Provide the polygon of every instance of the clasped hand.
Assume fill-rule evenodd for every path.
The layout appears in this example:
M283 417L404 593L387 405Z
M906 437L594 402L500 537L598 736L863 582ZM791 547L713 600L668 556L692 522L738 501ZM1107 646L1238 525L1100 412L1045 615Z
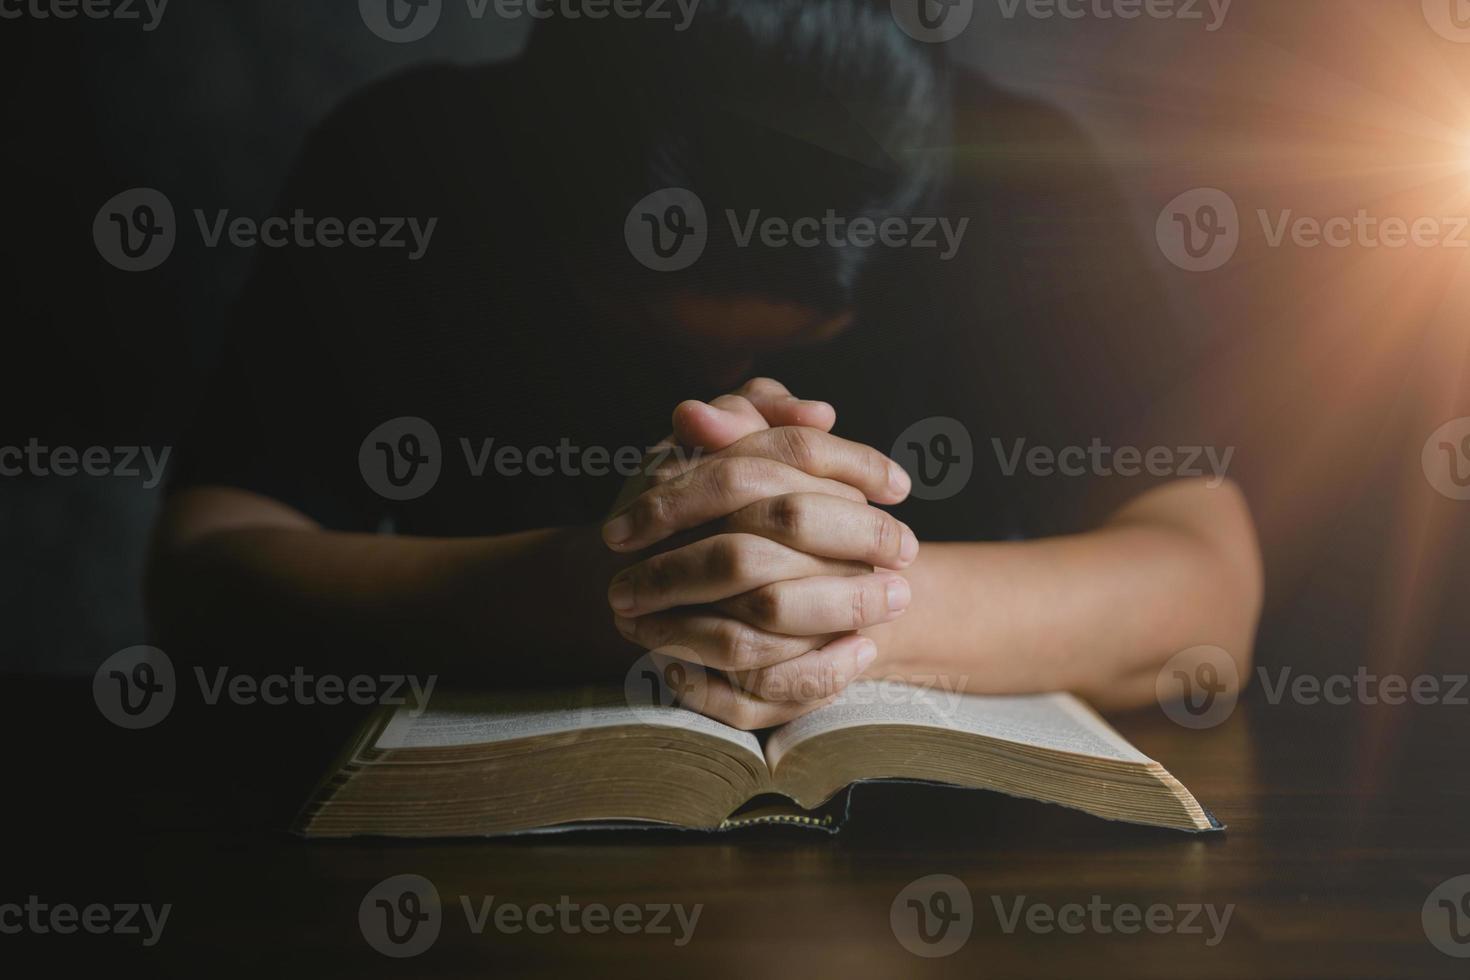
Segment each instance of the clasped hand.
M602 530L608 547L640 559L613 578L607 594L619 632L660 659L685 661L700 667L697 697L682 699L691 707L737 728L754 729L780 724L829 701L873 664L879 650L861 630L896 619L910 606L910 584L898 571L913 564L920 546L912 530L873 504L897 504L907 497L911 482L902 468L875 449L832 435L836 412L824 403L798 400L776 381L758 379L710 403L685 401L674 412L674 431L661 445L682 448L626 489Z

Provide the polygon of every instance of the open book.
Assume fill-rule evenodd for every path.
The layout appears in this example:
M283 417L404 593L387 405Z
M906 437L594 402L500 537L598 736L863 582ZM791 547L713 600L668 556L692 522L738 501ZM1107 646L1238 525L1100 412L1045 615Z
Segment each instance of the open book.
M1104 818L1190 831L1219 830L1221 826L1165 768L1142 754L1083 703L1066 694L1007 697L981 696L861 680L832 703L758 737L681 708L629 703L622 691L593 690L518 696L442 692L424 709L385 709L370 720L300 815L296 830L308 836L472 836L591 826L663 824L711 831L767 822L833 828L833 815L819 809L853 781L914 780L993 790L1077 808Z

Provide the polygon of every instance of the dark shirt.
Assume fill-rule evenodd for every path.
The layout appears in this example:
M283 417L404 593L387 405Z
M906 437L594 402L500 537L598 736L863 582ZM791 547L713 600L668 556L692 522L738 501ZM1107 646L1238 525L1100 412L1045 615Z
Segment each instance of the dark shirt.
M401 534L474 535L599 521L624 480L618 476L473 473L465 454L502 447L647 447L669 431L671 409L684 397L714 397L690 353L622 325L636 310L610 310L584 299L569 268L571 254L586 249L555 216L563 180L597 178L597 154L550 161L539 133L553 126L515 64L421 69L370 87L341 106L312 134L280 198L279 215L438 218L425 255L411 262L406 248L263 248L241 302L220 374L180 456L173 485L223 484L252 490L291 504L330 528L371 530L390 522ZM944 499L913 499L895 510L925 540L977 540L1081 530L1150 483L1150 477L1064 476L1006 472L1015 449L1172 445L1162 407L1173 382L1188 376L1189 344L1168 322L1128 215L1085 139L1063 115L963 73L955 100L953 171L943 200L924 213L970 219L959 253L946 263L935 249L874 249L854 327L832 342L763 359L755 369L838 408L838 434L892 452L899 435L927 418L955 418L971 440L936 441L932 422L896 448L902 462L939 476L939 457L971 454L969 481L941 487ZM430 422L441 443L441 472L433 488L412 500L388 501L370 486L358 464L363 440L380 424L402 416ZM610 230L609 262L630 262L619 227Z

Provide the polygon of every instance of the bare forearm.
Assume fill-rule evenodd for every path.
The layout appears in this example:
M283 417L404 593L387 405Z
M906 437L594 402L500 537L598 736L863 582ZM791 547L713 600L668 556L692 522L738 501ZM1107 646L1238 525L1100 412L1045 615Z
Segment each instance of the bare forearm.
M611 662L608 652L622 645L605 612L605 583L615 570L590 529L547 529L492 538L436 539L337 533L308 528L247 527L218 531L156 554L150 581L150 605L164 641L196 656L223 660L288 661L351 672L373 669L413 670L469 679L493 678L497 684L586 679Z
M1243 502L1232 486L1208 491L1198 484L1178 484L1143 495L1098 530L1080 535L1013 543L924 544L919 560L908 572L914 597L910 611L897 622L872 630L881 651L878 671L919 677L937 675L976 693L1022 693L1061 689L1074 691L1107 708L1131 707L1152 700L1157 669L1174 653L1203 643L1222 647L1235 657L1245 677L1259 609L1261 584L1254 534Z

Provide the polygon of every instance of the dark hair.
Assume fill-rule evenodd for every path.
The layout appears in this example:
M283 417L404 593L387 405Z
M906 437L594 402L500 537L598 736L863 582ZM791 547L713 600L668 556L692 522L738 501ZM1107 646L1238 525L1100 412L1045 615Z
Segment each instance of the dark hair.
M535 28L525 57L540 90L526 96L558 107L544 122L562 160L566 215L605 245L614 231L621 247L623 220L636 202L654 191L677 186L698 194L711 224L707 251L692 268L673 274L648 273L624 252L610 271L645 288L683 287L718 293L752 292L833 310L850 306L869 248L823 244L804 248L736 248L725 214L820 218L830 209L842 217L903 215L923 206L944 180L949 126L949 78L941 47L913 41L897 27L885 0L701 0L684 31L668 20L552 17Z

